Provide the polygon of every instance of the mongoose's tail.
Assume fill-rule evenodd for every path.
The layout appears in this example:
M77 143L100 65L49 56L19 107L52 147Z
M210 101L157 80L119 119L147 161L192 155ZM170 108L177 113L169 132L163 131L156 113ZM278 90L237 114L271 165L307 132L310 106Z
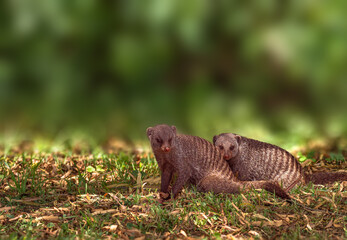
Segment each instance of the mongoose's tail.
M338 181L347 181L347 172L317 172L310 174L306 174L306 182L311 182L315 184L325 184L332 183Z

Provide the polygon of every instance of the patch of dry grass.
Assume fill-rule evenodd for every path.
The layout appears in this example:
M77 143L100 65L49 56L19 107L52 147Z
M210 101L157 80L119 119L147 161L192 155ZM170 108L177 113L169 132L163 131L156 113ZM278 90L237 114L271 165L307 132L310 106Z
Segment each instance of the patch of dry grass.
M56 152L34 151L32 147L17 146L0 154L0 237L13 239L27 237L40 239L55 238L108 238L141 239L206 238L238 239L247 238L274 239L280 238L289 239L311 238L342 239L347 237L347 182L332 184L328 186L302 186L292 190L291 195L295 200L292 204L275 197L271 193L255 190L236 195L226 194L200 193L193 187L186 187L177 200L172 200L159 204L157 189L160 183L160 175L154 157L149 153L99 151L95 152L72 149ZM307 159L303 164L307 171L346 169L347 165L345 153L337 153L344 158L343 162L331 159L330 153L316 151L309 154L303 154Z

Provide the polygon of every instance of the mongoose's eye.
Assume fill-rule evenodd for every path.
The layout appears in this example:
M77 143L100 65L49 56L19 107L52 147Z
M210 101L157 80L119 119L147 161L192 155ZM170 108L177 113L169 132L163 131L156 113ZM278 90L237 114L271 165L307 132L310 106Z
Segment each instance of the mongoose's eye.
M156 138L157 143L162 143L162 140L158 138Z
M230 146L230 149L231 151L234 150L235 146Z
M172 139L172 138L171 137L168 141L171 145Z
M223 146L219 146L219 147L222 151L224 148Z

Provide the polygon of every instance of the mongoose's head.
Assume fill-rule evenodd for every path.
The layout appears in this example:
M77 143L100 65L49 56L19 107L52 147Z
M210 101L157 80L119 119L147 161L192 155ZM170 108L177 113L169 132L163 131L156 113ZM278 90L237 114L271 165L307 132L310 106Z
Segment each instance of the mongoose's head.
M213 137L213 143L222 153L224 159L228 161L236 156L237 156L239 150L239 146L241 142L241 136L235 134L229 133L223 133Z
M151 144L153 151L171 152L170 151L173 145L174 139L176 136L176 127L174 126L170 126L164 124L151 127L147 128L147 135L151 143Z

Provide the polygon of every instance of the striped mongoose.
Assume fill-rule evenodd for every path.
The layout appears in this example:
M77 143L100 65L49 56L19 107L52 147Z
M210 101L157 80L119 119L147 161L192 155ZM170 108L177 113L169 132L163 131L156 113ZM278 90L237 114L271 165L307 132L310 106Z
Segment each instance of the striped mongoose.
M274 193L278 196L285 199L290 199L289 195L281 188L277 182L273 181L254 181L248 182L236 181L232 172L226 161L224 161L221 152L217 149L208 141L199 137L186 135L180 135L176 134L176 127L163 124L147 128L147 135L151 143L151 146L157 162L161 171L161 192L170 196L168 189L172 179L173 173L177 173L177 178L172 188L172 193L175 198L186 183L191 183L197 186L198 190L203 192L212 191L215 193L238 193L244 188L261 188Z
M213 137L213 143L222 153L225 160L229 163L230 167L237 178L242 181L273 180L280 183L285 190L288 191L298 184L306 184L310 181L315 184L324 184L339 181L347 181L347 172L318 172L310 174L305 173L302 167L296 158L291 154L285 150L277 146L267 143L248 138L232 133L223 133Z

